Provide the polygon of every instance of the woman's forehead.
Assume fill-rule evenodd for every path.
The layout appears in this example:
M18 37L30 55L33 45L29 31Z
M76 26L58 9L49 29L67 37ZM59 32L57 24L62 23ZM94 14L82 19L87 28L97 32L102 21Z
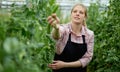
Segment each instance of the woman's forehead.
M85 11L85 8L79 5L77 5L72 9L74 10L78 10Z
M78 5L76 5L73 9L73 10L76 9L84 9L82 6Z

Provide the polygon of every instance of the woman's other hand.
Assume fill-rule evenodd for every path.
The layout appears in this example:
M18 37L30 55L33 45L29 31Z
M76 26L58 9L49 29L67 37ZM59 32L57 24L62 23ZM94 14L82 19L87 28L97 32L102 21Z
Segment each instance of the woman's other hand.
M48 65L48 67L52 69L57 69L55 70L60 69L65 67L65 62L61 61L53 61L53 63Z

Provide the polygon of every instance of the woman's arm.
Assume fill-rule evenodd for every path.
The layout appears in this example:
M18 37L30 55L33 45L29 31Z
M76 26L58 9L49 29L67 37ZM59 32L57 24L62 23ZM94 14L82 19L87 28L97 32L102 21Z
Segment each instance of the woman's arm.
M59 29L60 25L59 24L60 20L59 19L56 15L57 14L53 14L47 18L48 23L53 27L52 33L52 37L57 40L60 38L60 33Z
M69 62L57 61L53 61L53 63L48 65L50 66L49 67L53 69L59 69L64 68L68 68L73 67L71 68L76 67L81 67L81 62L79 61Z
M87 52L85 54L80 60L82 67L84 67L92 60L93 54L94 42L94 33L92 32L90 36L89 41L87 44Z
M60 30L59 32L60 29L58 24L56 28L53 28L52 33L52 37L56 40L58 40L60 37Z
M81 63L78 59L78 61L71 62L67 62L63 65L66 67L81 67Z

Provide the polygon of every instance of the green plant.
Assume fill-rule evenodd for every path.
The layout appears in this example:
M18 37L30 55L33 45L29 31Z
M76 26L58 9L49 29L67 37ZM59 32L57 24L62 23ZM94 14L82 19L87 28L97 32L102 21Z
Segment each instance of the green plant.
M54 54L54 42L51 37L50 34L51 28L47 22L46 23L46 18L51 14L56 12L58 10L58 6L55 2L55 0L27 0L27 4L20 7L15 5L16 4L12 4L9 18L4 20L5 21L0 21L0 72L51 72L51 68L50 70L47 65L52 62L52 61ZM0 19L2 19L1 17Z
M120 54L119 50L120 46L119 47L120 40L119 42L120 36L119 37L120 31L120 26L119 21L120 19L119 14L120 8L117 7L120 5L119 0L110 0L110 4L107 8L107 10L103 10L105 11L99 14L101 15L96 15L99 17L95 18L96 20L97 21L92 20L94 24L90 25L89 27L94 30L95 36L95 40L94 55L93 59L89 66L89 70L92 72L119 72L120 70L120 65L119 67L120 63L119 61L120 59ZM97 11L95 10L94 10L95 12ZM91 23L92 22L88 21L89 22ZM98 7L97 10L98 12ZM91 16L92 17L95 15Z

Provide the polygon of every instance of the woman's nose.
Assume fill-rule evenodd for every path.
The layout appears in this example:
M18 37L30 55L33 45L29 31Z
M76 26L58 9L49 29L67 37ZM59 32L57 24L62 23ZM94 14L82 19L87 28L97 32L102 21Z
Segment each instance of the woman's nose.
M76 15L79 16L79 12L76 12Z

